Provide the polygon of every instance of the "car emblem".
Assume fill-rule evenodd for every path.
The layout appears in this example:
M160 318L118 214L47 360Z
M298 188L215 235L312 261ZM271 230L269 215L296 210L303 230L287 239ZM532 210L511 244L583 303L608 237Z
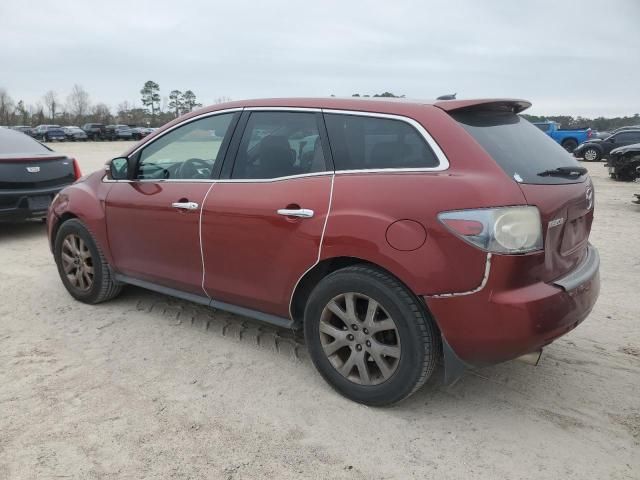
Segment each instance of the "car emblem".
M564 219L563 217L559 217L561 218L554 219L548 222L548 228L552 228L563 224L564 223Z
M587 210L589 210L593 207L594 197L593 188L589 185L586 189L586 193L585 193L587 205Z
M38 166L34 166L30 167L26 167L26 170L30 173L36 173L40 172L41 168Z

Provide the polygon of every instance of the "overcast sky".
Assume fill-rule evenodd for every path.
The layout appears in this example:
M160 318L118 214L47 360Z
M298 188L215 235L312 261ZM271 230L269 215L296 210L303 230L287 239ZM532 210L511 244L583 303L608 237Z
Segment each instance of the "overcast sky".
M125 100L140 105L139 90L147 79L160 83L162 97L174 89L195 91L199 101L208 105L221 96L235 99L282 96L349 96L355 92L373 94L387 90L415 98L427 98L458 91L458 98L506 96L524 98L534 102L530 113L594 116L630 115L640 111L640 0L557 1L403 1L254 0L214 1L142 1L0 0L0 85L15 99L35 104L51 88L64 100L75 82L85 87L93 103L101 101L112 107Z

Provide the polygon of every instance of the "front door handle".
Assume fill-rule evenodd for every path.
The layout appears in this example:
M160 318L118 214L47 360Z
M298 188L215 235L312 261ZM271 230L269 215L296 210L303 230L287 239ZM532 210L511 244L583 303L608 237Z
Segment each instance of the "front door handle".
M183 210L194 210L198 209L199 205L198 203L194 202L175 202L170 205L174 208L175 208Z
M300 209L288 209L278 209L277 212L280 215L289 217L310 218L314 217L314 211L310 209L298 208Z

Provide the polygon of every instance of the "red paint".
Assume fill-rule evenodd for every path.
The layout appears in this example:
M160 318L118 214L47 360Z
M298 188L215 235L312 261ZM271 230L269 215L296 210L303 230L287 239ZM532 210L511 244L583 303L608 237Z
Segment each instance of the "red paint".
M575 268L584 257L593 214L585 205L587 183L564 185L518 185L444 110L494 101L452 101L433 104L332 98L328 99L275 99L234 102L201 109L166 125L140 142L147 145L162 132L185 119L222 109L258 106L306 107L374 112L408 116L424 126L448 157L451 167L443 172L399 173L395 172L335 174L331 196L332 175L262 182L201 182L115 183L103 182L104 172L98 172L64 190L49 211L49 234L52 241L61 218L77 216L88 226L115 271L188 292L204 294L201 284L203 275L205 292L214 299L281 316L288 316L290 298L299 279L317 261L349 256L380 266L401 280L417 296L423 297L447 341L462 359L473 364L496 363L534 350L575 327L588 315L598 297L599 283L597 275L570 294L550 283ZM528 204L538 206L543 220L545 251L522 255L493 255L485 286L486 253L458 238L436 219L441 211ZM184 213L171 208L170 203L185 199L202 205L202 246L199 234L200 210ZM293 206L315 210L312 219L295 219L278 215L276 210ZM548 222L564 215L564 225L547 229ZM440 294L469 293L442 298ZM517 101L518 109L527 103Z
M205 288L212 298L285 317L289 317L289 301L295 284L305 271L316 262L323 228L329 205L331 186L331 175L270 182L248 183L235 182L215 184L205 202L203 216L203 245L205 268ZM315 211L311 219L291 218L279 215L275 211L284 208L305 208Z

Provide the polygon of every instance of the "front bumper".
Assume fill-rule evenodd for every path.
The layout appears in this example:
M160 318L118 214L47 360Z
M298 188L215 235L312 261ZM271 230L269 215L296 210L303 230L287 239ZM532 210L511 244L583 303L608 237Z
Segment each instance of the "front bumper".
M6 191L0 189L0 221L9 222L25 220L31 218L42 218L46 217L48 208L55 195L68 185L63 185L44 189L14 190Z
M585 258L579 266L567 275L550 283L540 282L514 289L500 285L495 279L501 277L503 272L508 271L510 258L506 256L494 256L488 280L482 289L475 293L442 297L424 297L426 302L440 329L447 349L468 366L481 366L499 363L536 351L579 325L590 313L598 297L600 288L599 271L599 256L595 247L589 245Z

